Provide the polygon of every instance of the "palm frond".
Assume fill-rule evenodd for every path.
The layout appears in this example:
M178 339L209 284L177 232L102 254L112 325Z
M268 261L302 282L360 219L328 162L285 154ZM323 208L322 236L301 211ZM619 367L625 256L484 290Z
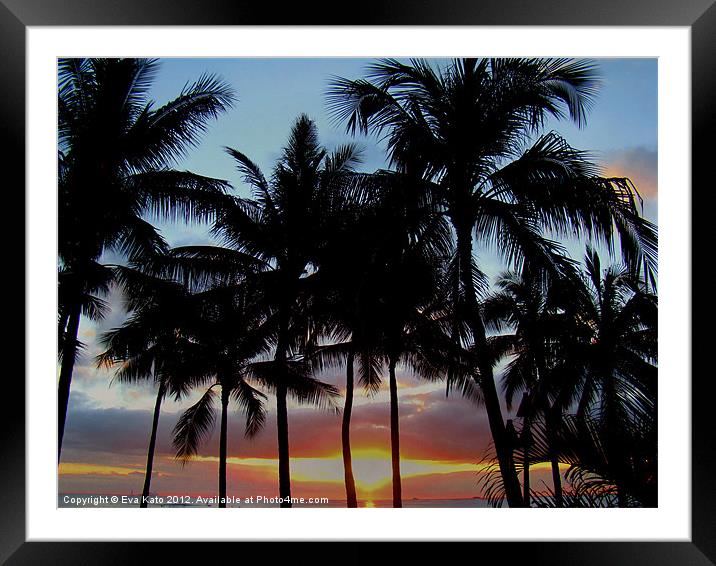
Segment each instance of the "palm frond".
M216 212L223 204L225 195L229 187L228 182L200 175L187 171L163 169L142 172L132 175L126 180L127 190L135 194L141 213L163 221L206 222L214 219Z
M137 170L148 170L161 168L167 163L175 162L185 155L187 150L195 146L206 129L208 121L217 117L231 108L235 99L235 93L229 85L213 75L205 74L192 84L187 83L178 97L155 111L149 105L137 119L128 135L128 143L133 147L141 148L141 151L129 156L128 160Z
M201 445L211 434L215 421L215 414L213 406L215 394L211 386L196 403L183 412L174 428L172 442L176 452L176 458L185 463L193 456L197 454Z
M266 395L254 388L244 381L240 379L235 387L231 390L231 396L239 405L246 415L245 437L250 438L254 436L263 428L266 418L266 413L265 402L267 399Z

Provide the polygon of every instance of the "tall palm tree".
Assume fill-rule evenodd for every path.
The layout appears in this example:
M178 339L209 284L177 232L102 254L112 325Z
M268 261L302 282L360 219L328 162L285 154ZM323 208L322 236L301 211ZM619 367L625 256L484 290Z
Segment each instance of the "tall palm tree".
M614 264L603 269L596 249L588 248L585 260L586 272L584 279L588 299L584 303L584 320L590 331L589 340L583 342L583 361L586 373L577 409L576 422L580 425L591 419L596 423L609 468L609 474L614 481L620 506L625 506L631 494L647 504L656 505L656 468L657 366L658 359L657 336L658 305L656 295L649 291L645 282L636 278L627 266Z
M226 493L227 427L228 403L233 398L246 413L246 436L251 437L259 431L265 421L265 394L253 387L254 383L274 393L281 387L300 402L310 402L320 405L329 405L337 390L311 377L309 364L303 361L287 360L282 374L275 373L275 363L264 359L271 351L276 331L277 317L266 314L253 282L245 282L239 285L218 286L195 295L200 311L199 319L192 324L189 331L192 345L185 349L180 371L192 382L210 384L200 399L181 416L174 430L174 443L179 459L187 460L194 455L211 430L214 420L213 406L216 388L220 388L221 416L219 447L219 507L225 507Z
M291 488L290 481L287 395L290 382L289 362L302 358L302 345L311 335L306 309L310 288L311 275L317 269L316 256L323 241L331 236L325 223L336 203L337 188L344 186L359 158L354 146L342 146L330 154L320 146L315 124L304 114L295 122L282 156L278 161L269 182L256 164L238 150L226 149L236 161L238 168L254 192L253 199L225 198L218 209L214 232L229 247L249 254L263 262L268 269L259 275L265 301L275 313L277 320L276 340L273 368L278 378L276 389L279 466L279 492L282 507L290 507Z
M391 452L393 491L393 507L402 507L402 485L400 471L400 449L398 389L396 367L400 364L412 369L421 377L434 380L447 376L448 354L443 350L445 341L439 321L439 300L435 292L443 287L440 283L443 270L440 257L431 256L429 243L433 234L429 234L413 243L408 238L409 234L399 234L396 239L385 239L388 243L380 261L384 267L382 275L382 286L379 299L382 309L379 330L382 339L388 370L390 398Z
M118 252L131 260L166 249L165 241L145 217L150 216L163 219L191 218L204 219L211 217L211 207L202 206L226 190L226 183L189 172L170 169L189 149L196 145L208 122L229 108L235 99L232 90L214 76L204 75L195 83L186 85L177 98L160 107L155 107L148 94L158 68L157 60L139 59L72 59L60 59L58 66L59 190L59 250L60 269L71 276L62 290L60 324L64 338L58 390L58 461L62 446L83 298L93 292L92 267L107 249Z
M232 398L244 410L246 417L245 437L251 438L261 429L265 420L265 408L264 403L266 396L242 379L225 374L225 378L217 380L209 386L199 400L181 415L174 429L173 441L177 457L185 461L189 459L197 453L202 443L211 432L215 419L214 409L215 387L220 388L220 428L218 478L218 507L226 508L227 496L228 419L228 405Z
M320 257L320 269L315 277L311 308L312 316L323 321L323 336L333 342L319 345L307 353L318 371L345 366L346 388L341 427L341 437L347 507L354 508L358 506L357 494L352 464L350 432L355 383L355 369L357 365L359 381L370 396L378 392L381 382L381 368L383 361L376 331L379 305L375 296L376 287L381 283L374 279L372 266L378 234L370 207L353 212L344 209L342 216L342 225L336 226L330 239L325 242Z
M193 297L197 304L198 316L186 330L191 338L191 346L185 349L180 372L193 382L210 384L200 399L181 415L175 427L173 442L179 458L186 461L196 454L202 441L206 439L214 424L214 412L215 388L220 388L220 426L218 480L218 495L219 507L226 507L227 484L226 473L228 450L228 406L232 397L246 415L245 436L250 439L263 427L266 415L265 405L266 395L249 384L246 377L251 373L251 361L269 351L270 344L265 333L263 313L254 304L245 285L238 288L220 287L203 292Z
M440 212L451 221L457 242L457 267L460 283L459 312L469 327L477 359L476 378L481 389L510 507L524 505L511 457L510 440L499 403L484 324L481 317L475 280L478 271L473 254L473 236L482 243L493 244L516 268L524 257L548 260L541 231L546 228L559 235L590 234L613 245L613 235L619 234L622 254L634 272L643 269L652 278L656 267L656 236L654 226L639 216L637 192L627 179L603 178L583 153L572 148L554 132L538 137L530 147L528 142L550 116L562 117L567 114L580 125L584 123L588 106L596 93L597 79L592 63L560 59L459 59L438 70L424 60L412 60L407 64L389 58L369 66L367 79L335 79L327 95L334 117L346 121L348 132L373 132L386 140L392 165L400 171L421 172L421 179L432 186Z
M385 314L383 336L389 380L390 407L391 455L393 498L393 507L402 507L402 482L400 468L400 443L398 387L396 369L399 365L411 370L418 377L434 381L446 378L447 374L454 368L454 360L451 356L448 337L440 321L441 315L433 304L424 302L397 301L395 295ZM408 286L418 280L427 283L436 281L412 266L401 265L397 268L403 270L403 277L399 276L396 269L390 270L394 281ZM418 298L411 294L413 299Z
M516 274L502 274L497 283L498 293L487 299L484 305L485 313L484 317L488 326L497 319L498 324L503 321L514 324L514 334L496 336L491 339L492 344L499 343L504 349L502 353L510 354L512 358L502 376L507 408L511 409L515 393L520 390L524 393L517 415L524 420L521 435L523 447L523 497L525 506L530 507L530 452L531 430L536 408L535 399L547 373L547 323L549 314L547 310L546 299L540 287L531 281L525 281Z
M545 427L548 458L551 464L553 486L557 508L562 506L562 491L559 464L558 432L562 412L575 396L575 389L583 374L570 362L566 352L574 337L571 319L574 306L570 305L577 276L573 263L564 256L555 258L555 265L561 265L558 280L529 271L527 264L521 274L510 272L503 274L497 281L498 292L487 298L482 308L488 330L501 332L506 324L513 330L514 334L499 334L488 338L497 359L509 356L510 360L502 375L502 381L508 409L512 406L515 394L523 393L517 416L523 419L521 435L522 444L523 498L526 506L530 506L530 451L533 438L532 428L538 418L542 418ZM562 250L555 247L555 252L562 255ZM571 380L564 378L570 372Z
M188 297L183 287L174 282L148 276L131 268L115 267L115 280L120 284L126 298L125 307L132 313L122 326L105 333L100 340L105 349L97 358L98 367L111 367L122 364L114 373L114 380L123 383L134 383L140 380L154 381L157 388L140 507L147 507L150 490L159 419L162 403L168 394L179 400L189 392L192 383L183 379L176 366L187 340L180 330L187 322Z
M656 502L656 332L657 308L655 295L623 265L611 265L602 271L597 251L588 248L585 272L553 285L546 290L533 279L511 275L500 281L501 292L485 302L485 317L495 329L501 328L496 319L509 323L517 332L513 335L500 335L490 338L497 356L513 355L503 375L508 402L520 389L531 388L524 417L535 418L536 444L532 450L522 444L518 451L522 456L552 463L554 486L549 498L536 494L537 506L637 505L654 506ZM484 482L492 498L498 499L502 487L494 476ZM569 465L565 476L572 486L563 494L557 462ZM525 418L522 434L530 425Z
M399 363L425 378L443 377L435 366L446 367L453 348L447 349L440 318L439 301L444 260L452 253L448 227L442 217L430 213L430 209L414 190L406 195L405 177L387 172L378 172L360 179L356 186L359 205L353 214L343 209L342 220L321 252L317 277L318 300L314 299L314 310L326 310L333 323L331 336L347 340L319 348L316 353L321 365L346 363L347 382L342 431L342 441L348 506L356 506L350 447L350 421L353 393L353 364L357 361L362 383L370 393L376 392L382 382L382 367L388 367L391 415L391 461L393 476L394 507L402 506L400 466L398 395L396 369ZM356 193L349 193L347 200L355 197Z

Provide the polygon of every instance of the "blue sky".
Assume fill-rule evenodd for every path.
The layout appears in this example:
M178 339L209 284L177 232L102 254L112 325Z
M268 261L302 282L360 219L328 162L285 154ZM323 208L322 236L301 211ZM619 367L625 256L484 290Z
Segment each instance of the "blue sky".
M169 58L162 60L150 96L160 105L175 97L187 83L195 82L204 72L214 74L224 79L235 89L238 100L232 109L210 125L199 145L175 167L230 181L240 194L248 196L248 191L234 165L233 159L223 151L227 145L245 153L269 174L288 137L292 124L301 113L305 113L316 122L321 141L329 150L342 143L356 142L363 151L362 170L370 172L387 167L385 151L374 136L349 136L343 125L333 122L326 109L325 92L332 77L362 78L371 59L337 58L237 58L199 59ZM555 130L575 148L588 151L609 176L629 176L645 198L644 213L650 221L657 222L657 148L658 136L657 113L657 59L621 58L595 60L600 78L600 88L582 129L568 120L549 119L543 131ZM172 246L211 243L208 226L156 223ZM475 248L481 268L492 279L505 269L495 250L478 244ZM585 243L571 240L564 243L573 257L582 259ZM435 59L433 64L440 65L448 61Z
M332 76L338 75L350 78L362 77L370 59L334 58L294 59L193 59L163 58L151 95L160 105L176 96L187 82L193 82L203 73L215 73L230 83L237 93L238 101L232 110L213 123L199 145L178 167L206 175L228 180L243 193L245 189L230 157L223 152L223 146L233 147L247 154L268 174L279 155L298 114L305 113L316 122L322 143L330 149L341 143L355 140L364 151L363 171L372 171L386 166L385 154L375 138L360 136L352 138L345 133L344 128L331 120L325 107L325 90ZM593 152L595 158L614 173L629 174L649 195L656 192L657 131L657 59L597 59L601 80L600 92L588 116L587 126L581 129L567 120L549 120L544 130L556 130L574 147ZM182 226L165 226L165 235L172 244L190 244L203 230L188 230ZM655 202L649 202L644 213L652 220L656 220Z

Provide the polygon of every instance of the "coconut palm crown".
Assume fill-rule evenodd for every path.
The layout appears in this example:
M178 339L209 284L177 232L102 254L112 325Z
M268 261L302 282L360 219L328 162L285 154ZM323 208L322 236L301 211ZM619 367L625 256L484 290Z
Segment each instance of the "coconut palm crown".
M58 459L61 451L73 367L77 350L77 335L83 300L94 288L94 265L105 251L113 251L130 260L165 250L166 242L148 219L207 219L211 209L206 204L225 191L228 185L222 181L171 168L188 150L196 145L209 122L231 107L235 96L228 85L212 75L205 75L193 84L187 84L178 97L158 107L147 96L158 69L158 61L149 59L68 58L58 62L59 200L58 255L69 285L61 286L60 303L66 311L60 315L60 334L64 337L58 400Z

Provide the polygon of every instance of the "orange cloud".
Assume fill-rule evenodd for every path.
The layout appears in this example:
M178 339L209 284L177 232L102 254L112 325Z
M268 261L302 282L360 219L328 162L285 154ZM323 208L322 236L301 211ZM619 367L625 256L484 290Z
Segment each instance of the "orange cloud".
M133 474L139 474L144 475L144 470L140 468L125 467L87 463L62 462L59 467L59 474L64 475L116 475L125 476Z
M606 164L604 170L605 175L611 177L627 177L632 181L643 198L656 200L658 196L658 152L641 148L630 148L608 153L605 157Z
M483 410L459 396L445 397L444 385L428 383L402 376L400 382L401 472L405 497L410 499L469 498L479 495L479 463L489 442L489 430ZM104 494L141 492L151 416L149 411L98 408L86 404L72 412L63 454L70 463L60 467L60 493L91 493ZM339 502L345 500L341 451L341 415L304 407L289 409L289 425L293 495L300 497L326 497ZM391 497L390 414L388 399L381 394L370 398L357 391L351 429L354 472L360 499L376 503ZM276 496L278 488L275 412L269 413L265 430L257 437L249 440L243 437L243 419L233 409L229 418L228 490L231 495L248 496L253 495ZM160 419L152 492L163 494L216 495L218 479L218 430L209 438L197 458L183 466L174 459L170 433L179 415L167 412Z

